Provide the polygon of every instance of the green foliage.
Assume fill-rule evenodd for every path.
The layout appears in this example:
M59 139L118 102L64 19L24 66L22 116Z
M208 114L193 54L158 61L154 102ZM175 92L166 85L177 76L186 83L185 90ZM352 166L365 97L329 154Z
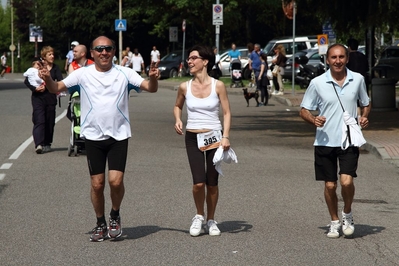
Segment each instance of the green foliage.
M33 44L28 42L29 26L30 22L43 28L44 42L39 44L39 49L45 45L53 46L59 58L64 58L68 50L71 41L76 40L88 46L93 39L100 35L106 35L113 39L118 40L119 33L114 30L114 20L119 18L119 1L77 0L72 1L50 0L13 0L15 13L15 39L21 39L21 53L24 58L29 58L34 51ZM143 60L148 60L151 47L155 44L164 55L167 50L181 48L183 36L181 28L182 20L186 19L186 48L198 43L210 45L215 45L215 27L212 23L212 6L216 0L122 0L123 13L121 17L127 20L127 31L123 33L123 46L128 46L139 48L140 52L145 55ZM352 35L362 40L367 28L376 25L388 30L382 31L391 36L397 32L399 26L393 22L398 21L399 7L399 0L343 0L325 1L321 4L319 0L296 0L298 11L296 15L296 36L321 34L322 25L327 19L331 21L338 38L343 40ZM286 18L283 13L281 0L236 0L226 1L220 0L223 7L223 24L220 28L220 49L229 48L231 43L235 42L238 46L245 46L248 42L259 43L264 46L270 39L281 36L290 36L293 32L293 21ZM10 11L8 7L6 10L0 9L0 49L8 49L10 42ZM179 43L169 43L169 30L171 26L179 28Z

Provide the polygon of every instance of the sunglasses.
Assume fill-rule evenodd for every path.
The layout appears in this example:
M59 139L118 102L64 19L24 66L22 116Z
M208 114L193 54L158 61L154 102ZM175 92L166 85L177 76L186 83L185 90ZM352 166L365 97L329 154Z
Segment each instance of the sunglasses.
M190 56L192 57L188 57L186 60L186 62L189 62L190 60L195 61L197 59L204 59L202 57L198 56Z
M104 48L106 52L111 52L114 48L114 46L103 45L101 46L97 46L92 48L92 50L96 50L95 51L100 53L103 52Z

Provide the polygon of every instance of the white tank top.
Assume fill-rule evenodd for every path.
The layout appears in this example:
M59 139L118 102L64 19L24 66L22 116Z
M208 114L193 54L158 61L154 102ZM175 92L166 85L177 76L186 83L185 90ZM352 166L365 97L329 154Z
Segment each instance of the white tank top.
M188 119L186 129L203 129L222 130L222 126L219 117L220 100L216 92L216 80L212 78L211 92L210 95L205 98L198 98L193 95L191 91L191 86L192 80L187 82L186 102Z

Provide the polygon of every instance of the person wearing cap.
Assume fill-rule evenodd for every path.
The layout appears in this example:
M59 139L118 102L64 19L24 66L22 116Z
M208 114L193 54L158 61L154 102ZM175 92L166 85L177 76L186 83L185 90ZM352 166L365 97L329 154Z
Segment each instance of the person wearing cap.
M64 70L68 73L69 66L72 62L74 59L73 48L80 44L78 43L80 42L74 41L72 42L71 43L71 50L67 53L66 57L65 66Z

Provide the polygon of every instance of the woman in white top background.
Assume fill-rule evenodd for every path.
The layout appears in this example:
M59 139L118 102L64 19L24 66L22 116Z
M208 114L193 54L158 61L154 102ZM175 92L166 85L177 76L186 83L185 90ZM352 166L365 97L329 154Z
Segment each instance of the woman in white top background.
M182 109L185 102L187 107L187 122L185 136L186 149L193 180L193 186L192 191L196 209L196 214L192 220L190 231L190 236L198 236L201 232L202 224L205 219L205 200L207 207L206 227L209 235L220 235L221 233L214 218L219 193L218 186L218 174L213 163L213 157L218 147L222 146L224 150L228 150L230 147L229 135L230 131L231 117L230 106L226 88L223 82L216 80L207 74L212 70L215 60L215 55L212 49L205 46L197 45L188 50L189 56L187 60L190 72L193 76L192 80L180 84L174 109L175 127L177 134L183 135ZM219 109L221 105L223 112L223 128L219 116Z

